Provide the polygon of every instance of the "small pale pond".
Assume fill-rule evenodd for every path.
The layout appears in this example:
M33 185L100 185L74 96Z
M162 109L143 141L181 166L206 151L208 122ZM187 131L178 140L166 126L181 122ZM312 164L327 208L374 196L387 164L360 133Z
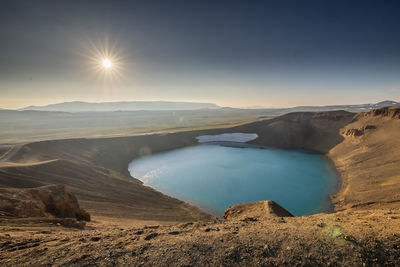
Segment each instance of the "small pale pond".
M234 204L262 200L274 200L295 215L306 215L330 210L329 195L336 191L337 181L335 170L329 161L321 155L299 150L282 150L256 147L243 144L222 143L218 144L206 144L178 149L133 160L129 165L129 170L132 176L142 181L146 184L166 194L197 206L217 216L221 216L226 208Z

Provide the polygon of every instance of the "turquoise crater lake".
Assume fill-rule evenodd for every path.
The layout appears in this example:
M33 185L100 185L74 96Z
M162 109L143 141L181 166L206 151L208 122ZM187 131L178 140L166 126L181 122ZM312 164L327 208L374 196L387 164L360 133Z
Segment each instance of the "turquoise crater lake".
M166 194L197 206L217 216L221 216L227 207L235 204L262 200L274 200L296 216L313 214L320 212L329 211L331 207L329 196L337 190L337 178L335 170L327 158L321 155L299 150L286 150L263 148L251 146L225 143L223 144L206 144L183 148L136 159L129 164L129 170L132 177L139 179L146 185L150 186Z

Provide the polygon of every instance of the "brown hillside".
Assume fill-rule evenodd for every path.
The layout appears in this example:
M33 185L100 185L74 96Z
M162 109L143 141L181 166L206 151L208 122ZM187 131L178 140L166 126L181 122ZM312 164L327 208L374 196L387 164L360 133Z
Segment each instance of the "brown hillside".
M164 195L148 187L142 185L140 181L122 175L116 172L97 166L65 160L55 160L41 164L17 165L6 166L0 168L0 184L4 187L31 188L51 184L65 184L78 198L83 207L95 216L118 217L141 220L176 221L185 221L209 219L212 217L205 214L198 209L173 198Z
M355 121L349 124L340 131L344 140L330 151L328 156L332 158L341 175L342 181L342 187L339 193L333 198L336 209L341 210L348 208L364 208L399 207L400 201L400 108L397 107L375 110L357 115Z

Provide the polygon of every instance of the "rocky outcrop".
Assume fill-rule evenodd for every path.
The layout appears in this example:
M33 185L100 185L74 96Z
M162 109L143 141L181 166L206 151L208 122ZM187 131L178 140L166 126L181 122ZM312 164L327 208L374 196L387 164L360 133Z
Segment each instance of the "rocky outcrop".
M224 220L239 220L244 221L266 219L276 217L294 217L291 213L275 202L271 200L266 200L264 201L252 202L248 203L244 203L232 206L227 209L224 214L223 217Z
M79 221L90 221L90 214L81 208L80 207L77 198L67 190L65 185L50 185L29 189L15 189L1 190L0 207L0 212L4 215L14 217L46 217L69 218L75 219Z
M52 214L57 217L66 218L76 218L77 220L90 221L90 214L84 210L79 207L79 204L77 199L72 193L68 192L65 185L50 185L37 188L30 189L25 192L31 195L32 199L36 199L43 203L46 212Z
M375 109L365 113L360 113L364 116L380 116L384 117L395 118L400 119L400 107L396 106L392 106L394 107L388 107L377 109Z
M355 137L362 136L364 133L364 129L359 129L351 128L353 129L349 129L345 132L343 133L347 136Z
M353 128L346 130L346 131L342 133L347 136L356 137L364 135L364 133L368 130L374 130L378 128L374 125L366 125L366 126L359 128Z

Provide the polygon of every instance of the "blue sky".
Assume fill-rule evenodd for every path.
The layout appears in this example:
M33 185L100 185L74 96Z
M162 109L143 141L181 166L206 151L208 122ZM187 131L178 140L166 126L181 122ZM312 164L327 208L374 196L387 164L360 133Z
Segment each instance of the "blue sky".
M245 107L250 106L283 107L301 105L343 104L376 102L387 99L400 100L400 3L396 1L285 1L183 1L2 1L0 12L0 107L13 108L35 104L44 104L76 100L92 101L143 100L172 100L213 102L225 106ZM102 69L101 60L107 55L115 61L109 70Z

